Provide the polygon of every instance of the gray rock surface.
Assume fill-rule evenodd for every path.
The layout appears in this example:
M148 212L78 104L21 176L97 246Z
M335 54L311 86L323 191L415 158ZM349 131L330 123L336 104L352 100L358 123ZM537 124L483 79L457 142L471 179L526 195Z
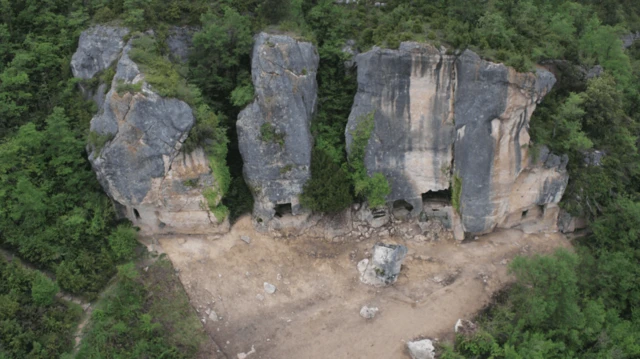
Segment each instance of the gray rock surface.
M186 63L191 52L193 44L192 39L194 33L198 31L198 27L188 26L174 26L169 29L169 33L166 40L167 45L173 61Z
M267 294L274 294L276 291L276 286L267 282L263 282L264 290Z
M123 38L130 32L127 28L97 25L82 32L79 41L78 49L71 58L71 67L74 77L85 79L90 79L99 72L107 68L117 60L125 44Z
M310 124L316 107L317 95L316 73L318 66L319 58L316 50L311 43L297 41L289 36L261 33L256 36L252 58L252 79L255 90L255 100L239 114L237 124L239 146L244 162L244 177L253 193L255 201L253 212L258 221L264 224L273 219L276 214L276 204L291 204L291 214L299 214L301 209L298 198L304 184L310 177L310 160L313 141L310 131Z
M407 348L412 359L435 359L435 348L432 341L428 339L423 339L421 340L411 341L407 342Z
M402 43L399 50L394 50L375 48L356 57L358 69L358 88L345 134L348 148L351 149L352 133L365 116L374 113L375 128L370 139L365 156L365 163L369 173L382 172L392 185L388 201L405 200L413 205L414 214L419 214L422 206L421 193L447 189L450 183L453 145L455 139L453 103L455 84L455 57L429 45L414 43Z
M201 148L187 154L179 151L195 121L192 109L188 104L178 99L160 97L145 81L144 75L128 55L131 48L131 41L118 53L110 56L118 59L116 72L99 113L91 120L91 131L107 140L101 149L89 144L89 159L101 185L114 202L119 215L130 219L144 234L167 233L211 233L224 228L210 211L202 192L208 188L216 189L218 185L210 170L207 158ZM81 75L98 73L108 62L102 61L85 61ZM80 46L74 57L82 58L83 54L91 54L96 46L88 40L80 42ZM119 83L141 85L140 92L118 94L117 89ZM115 36L115 40L99 39L100 43L111 44L121 40L121 31L111 29L103 34ZM96 29L91 28L87 36L83 35L80 39L91 39Z
M639 39L640 39L640 32L636 32L634 33L629 33L623 36L622 37L621 39L623 43L623 47L626 49L632 46L635 41Z
M444 48L439 49L427 44L408 42L401 44L398 50L375 48L356 57L359 89L356 95L345 133L349 151L352 142L351 133L367 114L373 113L375 126L366 151L365 164L369 173L382 172L388 180L392 189L387 201L405 200L413 206L412 215L417 216L423 209L423 194L449 189L454 175L462 181L460 200L460 222L465 232L480 234L490 232L508 216L511 191L519 176L530 164L528 150L529 143L528 126L532 112L555 83L555 78L550 72L540 69L533 73L519 73L509 67L483 60L469 49L458 55L448 55Z
M360 316L366 319L373 319L379 310L377 307L369 307L365 305L365 306L362 307L360 311Z
M364 259L358 263L358 270L360 273L360 279L363 283L375 286L383 286L392 284L396 281L401 269L402 263L407 255L407 247L399 245L379 243L374 246L371 260Z

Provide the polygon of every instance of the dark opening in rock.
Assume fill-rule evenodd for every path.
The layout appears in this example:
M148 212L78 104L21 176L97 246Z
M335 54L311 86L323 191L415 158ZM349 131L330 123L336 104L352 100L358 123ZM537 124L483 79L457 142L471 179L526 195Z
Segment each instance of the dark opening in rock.
M141 218L139 213L137 209L135 209L134 207L133 212L137 221L138 220Z
M286 203L284 204L277 204L275 209L276 211L275 216L280 218L281 217L288 214L292 214L292 207L291 203Z
M451 200L451 192L448 188L444 190L438 191L429 191L425 193L422 194L422 199L423 203L436 202L445 202L449 203Z
M387 212L383 209L372 209L371 212L374 219L379 218L386 216Z
M411 211L413 210L413 206L411 204L404 200L396 200L395 202L394 200L393 207L395 209L405 209L409 211Z
M527 214L528 214L528 210L526 210L522 212L522 214L521 218L526 218Z
M544 216L545 210L545 206L543 205L538 205L538 208L540 212L540 215L541 217Z

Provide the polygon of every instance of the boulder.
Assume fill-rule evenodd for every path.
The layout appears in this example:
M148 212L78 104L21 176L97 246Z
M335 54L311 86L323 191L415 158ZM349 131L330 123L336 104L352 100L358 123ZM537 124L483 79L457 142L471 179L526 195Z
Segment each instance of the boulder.
M621 39L623 43L623 48L627 49L627 48L631 47L636 40L640 39L640 32L639 32L632 33L634 32L623 35Z
M198 27L188 26L174 26L169 29L169 31L166 42L173 61L184 63L187 62L193 46L192 39L194 33L198 31Z
M110 84L102 83L96 79L91 83L92 79L113 65L118 59L125 44L124 38L129 32L128 28L110 26L96 25L82 32L77 50L72 57L71 62L71 69L74 77L85 80L79 83L79 87L85 98L89 100L93 100L100 109L103 105L105 95L109 88Z
M412 359L435 359L435 348L432 341L428 339L423 339L421 340L411 341L407 342L407 348Z
M118 58L122 50L125 45L124 38L129 32L128 28L110 26L96 25L82 32L77 50L72 57L71 62L71 67L74 77L82 79L91 79L95 75L111 66Z
M375 286L383 286L395 283L400 272L402 263L407 253L407 247L400 245L379 243L374 246L371 260L364 259L358 263L358 270L360 273L360 279L363 283Z
M369 307L365 305L365 306L362 307L360 311L360 316L366 319L373 319L379 310L377 307Z
M304 183L311 177L309 171L313 141L310 131L311 120L315 111L317 96L316 72L318 67L319 58L316 49L311 43L298 41L288 36L263 33L256 36L252 57L252 79L255 90L255 100L238 115L237 127L239 147L244 163L244 178L252 191L255 201L253 212L258 222L264 224L270 221L277 215L289 214L296 215L302 212L299 199Z
M411 204L413 217L423 211L423 199L444 190L450 190L460 196L459 221L464 232L476 234L489 233L514 212L509 204L513 189L522 172L539 164L530 160L528 125L533 110L555 83L555 77L548 71L539 68L535 73L519 73L507 66L486 61L473 52L468 50L456 55L428 44L405 42L396 50L376 48L356 56L359 86L349 118L346 130L347 150L351 150L352 134L360 122L373 115L374 129L366 149L365 164L369 173L383 172L391 186L391 192L387 199L389 204L401 200ZM559 200L564 188L558 180L536 187L540 191L527 206ZM546 165L553 170L562 167L563 157L554 158ZM450 188L454 178L461 184L460 188ZM522 202L515 211L526 206Z
M89 160L104 190L114 202L118 215L129 219L140 229L142 234L170 233L199 234L226 230L229 222L220 223L209 209L208 203L203 194L207 188L217 192L218 184L211 172L208 159L202 148L185 154L181 148L195 122L195 118L191 107L183 101L158 95L145 80L145 76L129 55L132 46L130 41L119 53L113 54L114 50L106 51L111 55L102 57L118 58L115 74L99 112L91 121L92 137L100 139L88 146ZM94 49L106 46L92 44L89 39L95 38L93 27L87 35L83 34L74 58L83 59L86 54L95 54ZM95 75L109 63L103 59L98 61L78 60L79 76ZM99 43L116 44L121 40L123 31L112 29L100 33L106 36L110 34L116 38L109 40L99 37ZM140 90L118 93L117 88L121 84L138 85Z

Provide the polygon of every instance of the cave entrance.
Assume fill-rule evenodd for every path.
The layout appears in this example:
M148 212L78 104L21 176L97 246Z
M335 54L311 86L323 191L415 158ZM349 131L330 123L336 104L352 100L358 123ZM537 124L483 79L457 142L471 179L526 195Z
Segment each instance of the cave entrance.
M411 204L404 200L395 200L393 204L393 208L394 210L401 209L405 209L408 211L412 211L414 207Z
M397 219L402 219L407 218L413 209L414 208L411 204L404 200L397 200L393 202L393 212L392 210L393 216Z
M136 220L140 220L141 218L141 217L137 209L134 208L133 211L134 215Z
M280 218L284 216L285 215L291 215L292 213L292 207L291 203L286 203L284 204L277 204L275 208L276 213L275 214L276 217Z
M422 194L422 200L423 204L436 202L437 203L451 203L451 192L448 188L444 190L436 191L429 191Z

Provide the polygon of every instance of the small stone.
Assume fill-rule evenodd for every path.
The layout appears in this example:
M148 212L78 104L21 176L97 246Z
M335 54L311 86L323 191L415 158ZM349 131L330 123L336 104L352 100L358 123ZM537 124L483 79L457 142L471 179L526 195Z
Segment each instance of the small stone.
M408 342L407 345L410 355L412 359L435 359L435 349L431 340L427 339L422 339L424 340L412 341Z
M184 238L180 238L176 241L180 244L182 244L186 243L186 239Z
M261 294L257 294L256 297L258 300L262 301L266 298Z
M280 281L282 280L282 276L279 272L277 275L277 280Z
M276 286L267 282L263 282L265 283L263 284L265 292L269 294L274 294L276 290Z
M361 316L366 319L370 319L374 318L374 317L379 310L377 307L369 307L365 305L365 306L362 307L360 311L360 316Z
M245 243L250 244L251 240L251 238L249 236L243 235L239 237L241 238L240 239L245 242Z
M211 321L216 322L219 320L217 315L215 311L211 310L209 314L208 312L208 316Z
M254 345L252 345L251 350L249 352L245 353L238 353L237 356L238 359L244 359L248 357L250 355L256 353L256 349L255 351Z

